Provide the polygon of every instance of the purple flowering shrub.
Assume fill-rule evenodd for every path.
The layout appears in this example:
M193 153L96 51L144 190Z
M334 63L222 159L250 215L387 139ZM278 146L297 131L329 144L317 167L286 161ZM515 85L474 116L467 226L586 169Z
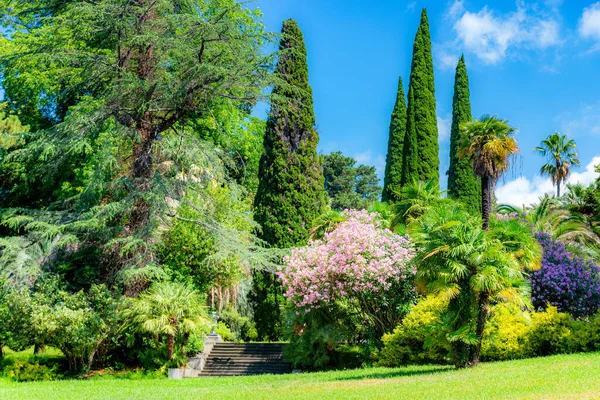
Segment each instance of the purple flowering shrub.
M585 317L595 314L600 307L600 268L589 261L575 255L567 249L563 243L554 239L547 233L537 232L536 238L543 248L542 268L531 273L532 291L532 302L536 310L545 309L548 304L556 306L558 311L570 313L573 317Z

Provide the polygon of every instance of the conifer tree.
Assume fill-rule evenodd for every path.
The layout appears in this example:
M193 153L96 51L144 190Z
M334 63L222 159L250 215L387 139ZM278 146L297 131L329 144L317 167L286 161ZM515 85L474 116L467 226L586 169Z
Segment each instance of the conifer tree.
M416 34L414 43L408 96L407 125L404 143L404 154L402 178L402 185L410 183L414 180L424 181L433 180L439 182L439 152L433 65L429 27L426 9L422 9L420 25Z
M461 124L470 122L472 118L471 111L469 84L466 66L463 55L460 59L456 68L454 87L453 104L453 110L450 141L450 161L448 175L448 195L462 202L472 211L477 213L481 213L481 185L478 178L474 176L472 165L467 159L459 157L457 153L462 134L460 128Z
M399 77L398 87L395 105L392 113L389 131L388 148L386 159L386 165L384 179L384 186L381 200L385 202L398 200L395 191L401 187L403 157L404 149L404 142L406 130L406 102L402 79Z
M275 248L288 248L306 243L312 222L323 210L326 201L322 168L320 158L317 153L318 135L315 129L312 92L309 84L305 45L302 33L296 22L290 19L283 23L280 45L280 56L275 72L275 79L271 109L267 122L264 144L265 149L260 165L258 190L255 199L255 219L262 227L261 238ZM279 305L280 301L279 286L273 274L262 272L254 275L254 293L255 319L259 336L276 339L281 332Z

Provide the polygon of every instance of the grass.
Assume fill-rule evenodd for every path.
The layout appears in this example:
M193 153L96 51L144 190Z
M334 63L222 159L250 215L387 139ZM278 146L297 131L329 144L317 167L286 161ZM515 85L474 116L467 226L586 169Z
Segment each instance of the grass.
M138 399L180 399L184 398L209 399L441 399L600 399L600 353L586 353L505 362L485 363L474 369L456 371L448 367L425 366L391 369L381 368L272 376L268 375L241 377L187 379L179 381L163 379L119 379L109 376L101 376L86 380L21 383L14 383L5 378L0 378L0 399Z

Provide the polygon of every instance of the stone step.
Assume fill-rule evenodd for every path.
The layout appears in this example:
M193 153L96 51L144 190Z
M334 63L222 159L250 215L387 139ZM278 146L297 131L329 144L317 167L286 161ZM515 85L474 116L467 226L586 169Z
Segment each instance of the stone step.
M209 355L203 370L200 376L229 376L244 375L267 374L276 374L291 373L292 370L291 365L283 360L283 352L286 345L280 344L246 343L216 343Z

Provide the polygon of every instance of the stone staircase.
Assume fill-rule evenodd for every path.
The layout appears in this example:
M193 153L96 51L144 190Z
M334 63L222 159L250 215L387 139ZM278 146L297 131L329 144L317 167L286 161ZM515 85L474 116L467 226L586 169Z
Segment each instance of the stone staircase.
M292 369L291 365L283 361L283 353L284 345L278 344L238 343L215 343L207 357L199 376L227 376L244 375L267 374L278 374L291 373Z

